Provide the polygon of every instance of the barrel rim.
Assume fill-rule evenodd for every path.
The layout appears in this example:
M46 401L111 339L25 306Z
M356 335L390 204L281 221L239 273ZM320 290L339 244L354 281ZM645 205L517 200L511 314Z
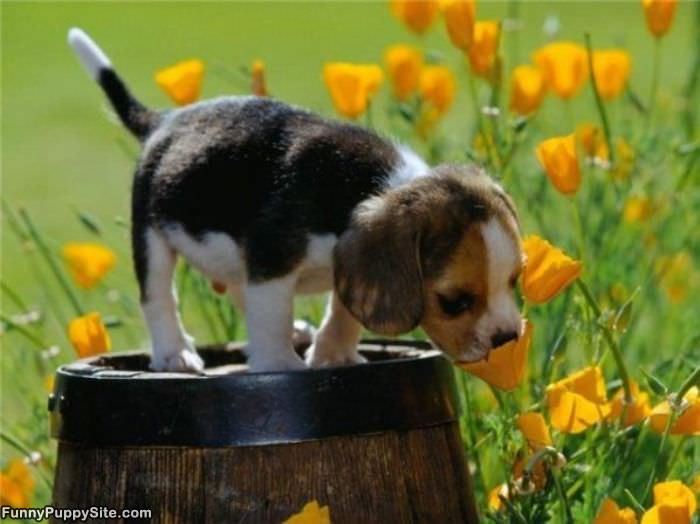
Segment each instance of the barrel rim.
M235 446L281 444L340 436L393 431L404 431L454 422L459 412L452 364L426 341L373 340L360 343L361 354L374 357L391 347L396 358L372 361L362 365L295 371L260 373L237 373L202 376L170 373L118 372L94 363L129 357L147 358L146 352L125 352L80 360L60 367L57 372L54 393L49 402L52 436L62 441L108 446ZM240 357L242 344L225 349L227 355ZM206 361L208 349L204 348L202 352Z

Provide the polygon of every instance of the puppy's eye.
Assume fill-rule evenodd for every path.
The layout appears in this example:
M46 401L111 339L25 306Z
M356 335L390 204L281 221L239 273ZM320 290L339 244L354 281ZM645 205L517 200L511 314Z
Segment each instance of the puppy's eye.
M474 306L476 299L474 295L470 293L461 293L454 297L449 297L439 294L437 295L441 308L445 314L452 316L456 316L470 309Z

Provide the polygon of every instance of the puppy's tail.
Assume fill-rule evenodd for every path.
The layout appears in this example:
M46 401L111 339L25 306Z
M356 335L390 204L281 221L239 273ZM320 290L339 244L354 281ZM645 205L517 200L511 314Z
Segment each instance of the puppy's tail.
M68 33L68 42L89 74L103 89L123 124L140 140L144 140L158 124L161 116L155 111L147 108L135 98L114 70L109 59L99 46L82 30L78 28L71 28Z

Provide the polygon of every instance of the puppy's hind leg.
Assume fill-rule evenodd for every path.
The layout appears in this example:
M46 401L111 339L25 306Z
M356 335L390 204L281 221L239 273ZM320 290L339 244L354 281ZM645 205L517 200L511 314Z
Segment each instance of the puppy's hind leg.
M135 231L134 240L135 264L141 292L141 304L143 313L150 332L152 343L152 352L151 369L158 371L202 371L204 366L201 358L197 355L192 338L186 334L182 325L177 308L177 302L173 282L173 276L176 260L176 253L161 234L152 228L146 228L140 239Z
M283 277L257 283L247 282L245 289L245 308L249 342L246 350L250 370L254 372L305 369L305 364L294 351L292 345L293 301L297 275L292 273Z
M335 292L331 292L324 317L319 329L314 338L314 342L306 354L306 361L308 365L314 368L357 364L366 362L365 358L357 352L357 345L361 334L362 326L351 314L342 303Z

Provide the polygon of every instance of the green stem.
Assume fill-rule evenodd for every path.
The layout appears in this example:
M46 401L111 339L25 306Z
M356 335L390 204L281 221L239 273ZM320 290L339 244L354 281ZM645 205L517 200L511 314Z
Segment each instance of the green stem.
M669 435L671 427L675 417L675 411L672 409L667 419L665 427L656 457L655 462L647 482L642 498L642 502L646 503L651 493L652 487L655 481L657 472L661 462L662 453Z
M56 262L51 252L41 236L35 227L26 209L20 208L18 212L32 240L37 246L48 265L72 306L77 316L81 316L85 313L77 297L68 281Z
M481 114L481 110L476 89L476 85L474 81L474 76L470 71L468 74L468 83L479 131L484 147L491 165L495 168L499 168L499 164L497 155L493 150L492 145L485 127L483 115Z
M655 38L654 45L652 73L652 80L647 107L646 121L645 124L647 131L651 122L655 107L658 85L658 79L660 71L661 49L661 38Z
M34 344L40 349L45 349L49 347L49 344L32 333L27 329L23 326L14 322L10 318L5 315L0 313L0 321L1 321L7 324Z
M682 399L689 389L691 389L693 386L700 385L700 366L698 366L685 381L680 388L677 394L677 397L679 401Z
M608 151L608 156L611 164L614 164L614 150L612 146L612 136L608 118L598 87L597 81L594 73L593 60L593 53L590 35L589 33L585 33L585 38L588 60L588 65L591 76L591 85L593 90L597 108L600 117L606 144Z
M552 471L551 474L562 506L564 511L565 517L565 522L568 524L573 524L574 522L573 516L571 510L566 493L563 488L560 477L558 472Z
M576 283L586 301L593 311L596 317L596 321L603 333L603 335L614 357L622 383L624 391L624 399L626 404L632 402L632 398L629 375L619 347L609 327L604 322L600 322L600 318L602 314L600 307L587 286L581 279L577 279Z

